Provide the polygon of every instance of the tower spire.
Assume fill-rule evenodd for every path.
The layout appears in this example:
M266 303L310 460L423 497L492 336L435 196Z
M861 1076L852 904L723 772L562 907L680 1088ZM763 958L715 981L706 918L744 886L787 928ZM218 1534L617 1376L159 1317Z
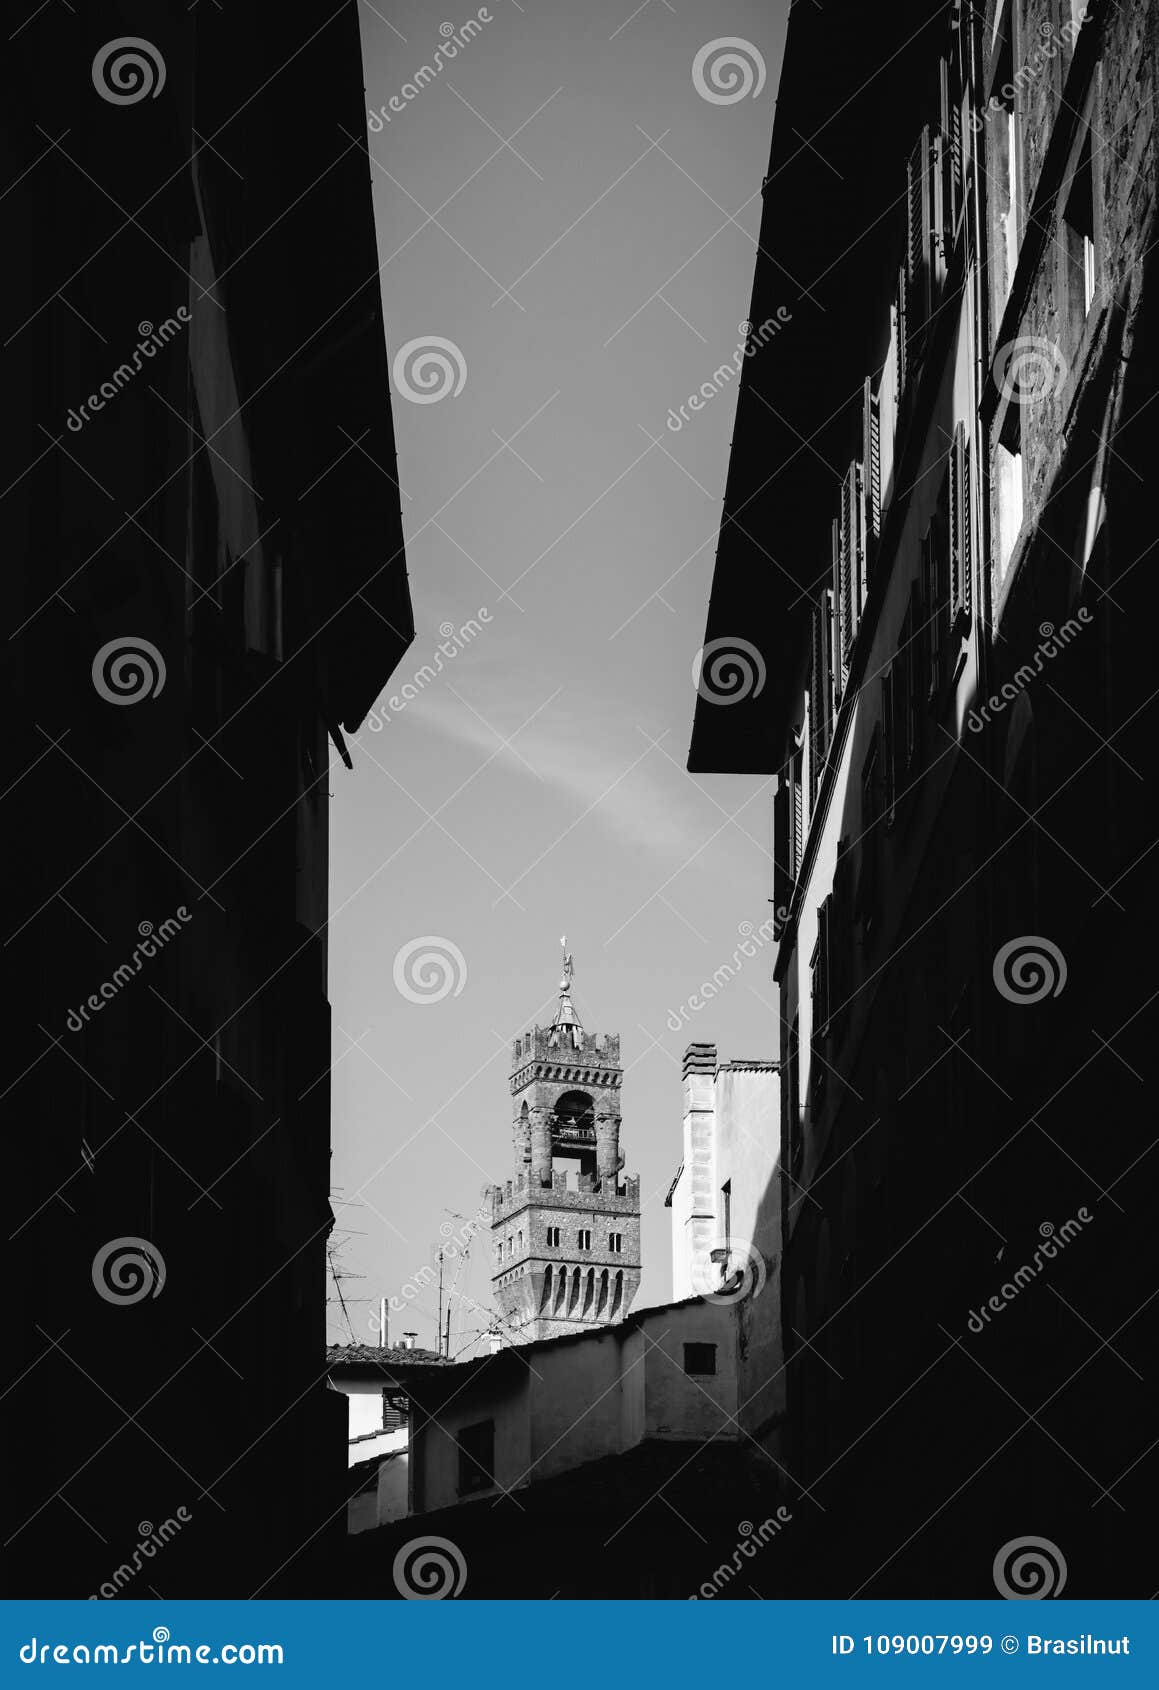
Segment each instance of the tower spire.
M583 1029L571 998L571 982L574 971L573 955L568 951L566 936L562 936L560 941L562 952L562 972L559 987L559 1003L552 1023L549 1041L553 1046L566 1043L577 1049L581 1047L583 1038Z

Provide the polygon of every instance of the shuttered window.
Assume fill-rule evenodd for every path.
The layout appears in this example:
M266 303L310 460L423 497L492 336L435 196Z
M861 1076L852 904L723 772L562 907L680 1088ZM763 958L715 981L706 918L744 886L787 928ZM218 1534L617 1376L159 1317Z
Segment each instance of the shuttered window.
M922 129L907 164L906 207L907 238L906 255L906 288L905 299L908 334L907 354L912 358L918 353L932 309L931 272L933 209L932 198L933 139L928 126Z
M868 538L875 543L880 535L881 513L881 466L879 401L871 378L866 377L863 390L862 442L862 458L865 492L866 525Z
M956 429L950 460L950 486L948 510L950 526L949 561L949 611L951 627L956 628L970 617L972 600L972 495L970 483L970 448L964 425L959 423Z
M791 846L791 795L788 769L782 771L774 798L773 883L773 901L778 920L783 919L778 912L787 912L791 904L794 881Z
M813 612L812 646L809 713L811 738L810 751L810 808L815 802L821 775L832 737L834 710L834 686L832 652L833 597L831 591L824 591Z

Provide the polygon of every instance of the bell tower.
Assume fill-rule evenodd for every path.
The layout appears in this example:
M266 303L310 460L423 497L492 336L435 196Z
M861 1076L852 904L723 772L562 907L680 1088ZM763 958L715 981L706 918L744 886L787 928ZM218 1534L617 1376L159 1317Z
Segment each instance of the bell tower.
M513 1101L514 1178L493 1189L493 1290L509 1334L519 1343L584 1331L625 1318L641 1280L639 1177L622 1176L620 1093L622 1078L619 1035L586 1033L572 1002L573 959L562 939L563 963L556 1014L548 1028L535 1027L514 1040L510 1084Z

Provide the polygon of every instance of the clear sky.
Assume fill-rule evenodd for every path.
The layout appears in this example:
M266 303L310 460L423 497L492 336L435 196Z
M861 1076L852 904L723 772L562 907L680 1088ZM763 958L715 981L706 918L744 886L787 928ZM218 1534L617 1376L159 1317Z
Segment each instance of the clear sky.
M391 1341L409 1328L434 1347L436 1287L421 1284L438 1241L479 1211L483 1187L512 1176L510 1040L553 1012L563 933L575 957L575 1002L588 1030L621 1032L624 1067L622 1147L642 1182L644 1272L637 1308L671 1295L668 1187L681 1158L681 1057L689 1040L716 1040L723 1058L777 1054L770 945L696 1013L681 1007L771 912L771 790L757 779L689 776L684 767L735 405L733 380L675 431L667 420L736 350L747 315L788 1L492 0L479 33L446 61L435 49L478 11L397 0L360 5L384 309L391 359L410 343L442 339L449 380L415 354L396 373L393 403L416 640L352 748L354 773L333 762L330 989L334 1017L333 1174L343 1270L354 1336L372 1342L379 1295L402 1297L409 1313L391 1316ZM753 44L767 70L763 87L725 104L702 97L692 76L699 49L724 36ZM451 1353L469 1355L490 1307L491 1240L483 1229L455 1283ZM395 960L413 940L431 936L447 967ZM350 1336L333 1306L331 1335Z

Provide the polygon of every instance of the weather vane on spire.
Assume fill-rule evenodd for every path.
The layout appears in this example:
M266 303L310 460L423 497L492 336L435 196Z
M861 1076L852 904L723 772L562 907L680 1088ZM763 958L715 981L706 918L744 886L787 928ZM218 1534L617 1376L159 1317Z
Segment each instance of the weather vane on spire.
M572 955L568 950L566 936L561 936L560 942L563 953L563 979L561 983L561 989L568 989L574 972L574 963Z

